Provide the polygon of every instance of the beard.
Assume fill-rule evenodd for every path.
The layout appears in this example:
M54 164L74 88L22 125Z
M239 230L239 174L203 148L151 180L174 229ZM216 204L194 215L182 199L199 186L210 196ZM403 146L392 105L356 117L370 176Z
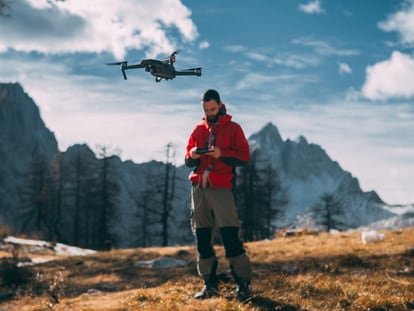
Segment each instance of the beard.
M213 124L217 122L219 118L220 113L219 115L219 113L213 116L207 116L206 119L208 123L212 123Z

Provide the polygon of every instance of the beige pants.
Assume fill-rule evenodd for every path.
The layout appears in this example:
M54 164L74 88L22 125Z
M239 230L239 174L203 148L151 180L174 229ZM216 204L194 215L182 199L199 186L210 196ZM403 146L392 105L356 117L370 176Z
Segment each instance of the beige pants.
M193 187L192 196L192 227L194 234L196 229L205 228L211 228L211 237L210 244L213 245L215 228L232 227L240 228L240 223L238 217L233 192L228 189L217 189L197 187ZM252 274L250 260L245 252L236 256L227 258L234 272L240 278L250 280ZM198 257L197 264L198 274L204 278L208 278L211 272L214 261L218 261L215 255L209 258L202 258Z
M200 228L209 228L232 227L238 227L240 226L233 194L232 190L219 188L218 189L212 188L193 187L192 196L192 226L193 230Z

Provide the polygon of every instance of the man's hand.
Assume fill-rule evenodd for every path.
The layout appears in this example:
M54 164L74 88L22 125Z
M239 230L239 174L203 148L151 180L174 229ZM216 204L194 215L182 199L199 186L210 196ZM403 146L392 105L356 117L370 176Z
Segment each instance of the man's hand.
M190 157L194 159L198 159L202 156L196 152L197 148L198 147L193 147L190 151Z
M206 154L210 156L211 156L216 159L218 159L221 155L221 149L215 146L213 146L209 149L211 150Z
M221 152L220 148L214 146L213 145L207 153L202 153L205 155L211 156L216 159L220 157L221 156ZM193 147L190 151L190 154L191 158L195 159L199 159L200 158L202 154L197 153L197 147Z

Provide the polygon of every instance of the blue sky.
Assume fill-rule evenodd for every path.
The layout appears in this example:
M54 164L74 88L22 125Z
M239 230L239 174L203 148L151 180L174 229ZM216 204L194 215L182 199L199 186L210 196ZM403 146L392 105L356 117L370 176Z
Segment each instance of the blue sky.
M329 156L358 179L364 191L375 190L388 204L414 203L414 19L414 0L299 0L216 0L210 1L184 0L125 0L121 1L99 0L7 0L0 17L0 82L19 82L40 108L45 125L54 132L62 150L75 143L86 143L95 151L98 145L105 145L124 160L130 159L138 163L153 159L165 161L165 146L171 141L175 147L177 165L182 164L185 144L194 125L201 117L200 94L208 88L217 88L233 119L242 125L248 137L270 122L277 126L283 139L295 140L301 134L310 142L322 146ZM179 77L174 80L155 83L153 77L141 70L128 71L128 80L124 81L118 68L103 65L107 62L123 60L136 61L150 57L163 58L176 49L181 50L177 57L176 69L203 66L203 75L199 77Z

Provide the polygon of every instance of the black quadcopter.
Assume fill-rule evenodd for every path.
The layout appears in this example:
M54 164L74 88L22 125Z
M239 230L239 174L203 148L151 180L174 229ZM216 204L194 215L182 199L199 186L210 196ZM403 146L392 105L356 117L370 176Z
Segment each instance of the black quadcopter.
M197 76L201 76L202 72L202 67L188 69L177 71L174 66L176 59L176 54L178 54L178 51L174 51L168 58L162 60L152 59L146 59L142 60L139 64L128 65L128 61L115 62L111 63L107 63L107 65L121 65L121 71L125 80L127 79L125 71L130 69L145 68L145 71L150 73L151 75L155 76L155 81L159 83L162 79L169 80L173 79L177 76L188 76L192 75Z

